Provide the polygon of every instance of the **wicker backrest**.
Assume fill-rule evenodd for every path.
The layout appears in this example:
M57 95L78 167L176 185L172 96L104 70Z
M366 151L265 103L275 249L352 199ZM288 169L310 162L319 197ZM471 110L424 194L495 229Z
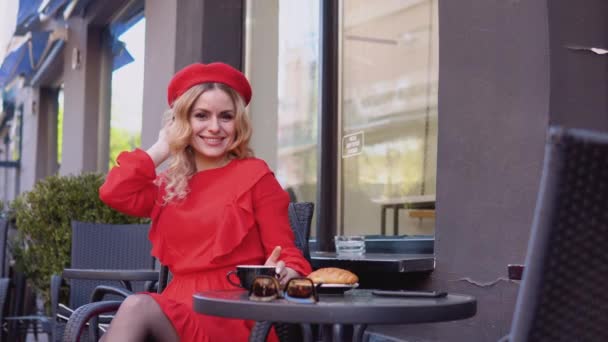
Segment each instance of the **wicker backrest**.
M148 238L149 224L115 224L89 223L72 221L72 240L71 267L85 269L154 269L154 259L151 255L151 245ZM75 308L89 302L92 290L99 284L104 284L120 286L120 282L103 282L91 280L70 280L70 307ZM134 290L143 290L143 284L134 284Z
M608 277L608 168L608 135L580 130L551 128L546 149L542 178L526 260L526 267L518 298L509 340L518 342L533 341L608 341L608 293L605 288Z
M312 218L314 210L314 204L310 202L294 202L289 204L288 211L290 224L295 236L295 244L302 252L305 258L310 262L311 260L309 246L310 230Z
M7 260L7 246L8 224L8 220L4 218L0 218L0 277L6 277L8 273Z

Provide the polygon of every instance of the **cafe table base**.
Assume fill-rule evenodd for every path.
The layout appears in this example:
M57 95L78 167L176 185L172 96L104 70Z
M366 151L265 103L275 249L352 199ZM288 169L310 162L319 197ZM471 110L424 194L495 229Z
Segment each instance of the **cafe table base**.
M327 324L324 324L319 326L322 341L351 341L358 342L363 340L363 335L367 326L364 324L350 325L336 324L331 325ZM249 340L251 342L262 342L266 341L268 335L272 324L272 322L263 321L265 322L257 322L252 331ZM302 336L301 340L305 342L312 342L317 340L310 324L301 323L300 325Z
M353 326L340 324L334 324L332 325L321 325L322 335L323 341L349 341L358 342L363 341L363 335L367 326L366 324L358 324ZM314 340L311 338L310 340L306 340L306 342L311 342Z
M303 324L319 324L325 342L349 340L344 331L352 329L353 341L361 340L367 325L428 323L458 320L473 317L476 312L476 299L472 296L452 294L442 298L425 298L381 297L373 295L371 290L352 290L340 295L321 295L318 304L299 304L280 299L269 302L250 301L245 290L227 290L225 291L210 291L198 293L193 296L193 307L196 312L214 316L249 320ZM312 334L306 334L308 338L312 341Z

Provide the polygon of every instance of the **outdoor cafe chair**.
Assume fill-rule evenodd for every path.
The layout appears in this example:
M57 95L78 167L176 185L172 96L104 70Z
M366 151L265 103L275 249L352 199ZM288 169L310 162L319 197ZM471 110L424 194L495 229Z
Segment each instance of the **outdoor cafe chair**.
M576 129L553 127L549 132L539 193L525 263L525 268L510 332L501 341L523 342L542 341L608 341L608 293L605 288L608 277L608 254L606 250L608 243L608 134Z
M8 220L4 218L0 218L0 323L4 321L5 304L8 298L7 298L9 291L10 284L10 280L5 272L6 258L6 246L8 230ZM0 334L0 340L3 340L3 330Z
M95 319L98 315L110 312L115 312L121 304L122 300L104 300L90 303L82 306L75 310L66 325L63 341L68 342L79 341L87 322L90 322L89 329L90 332L98 331ZM314 210L314 204L307 202L289 203L288 211L290 224L295 236L295 241L296 245L302 252L305 258L310 261L310 255L308 243L310 236L310 227ZM310 327L305 326L301 328L300 326L292 324L286 324L270 322L257 322L252 331L252 337L255 337L255 341L264 341L273 325L278 336L281 341L291 341L300 339L298 335L309 332ZM166 266L162 265L160 270L157 293L161 293L164 289L170 279L170 275ZM90 333L89 336L94 338L94 334ZM303 329L306 331L299 331Z
M142 269L154 269L154 258L150 256L151 245L148 238L149 224L109 224L72 221L72 239L71 262L70 267L74 269L113 269L117 270ZM111 294L123 296L131 292L125 289L126 283L118 281L109 281L74 279L68 279L69 289L69 305L59 304L59 292L64 279L59 275L53 275L51 281L51 316L39 315L28 315L12 317L5 317L5 319L20 323L18 329L25 323L27 327L31 323L40 323L46 333L49 337L49 341L61 341L65 324L73 312L73 309L88 303L94 290L99 287ZM143 290L144 283L133 284L135 288Z
M7 254L8 238L8 234L9 224L8 219L4 218L0 218L0 277L4 278L8 276L8 263Z
M8 335L9 329L16 330L16 323L11 323L5 319L5 317L20 316L33 310L35 305L34 293L26 285L26 281L24 275L20 272L10 271L10 255L8 247L9 226L9 220L6 218L0 218L0 342L6 340L14 340L20 338L15 334ZM33 332L37 337L37 325L32 325Z
M289 218L291 226L295 236L295 244L302 252L305 258L311 263L311 260L309 247L310 229L312 218L314 211L314 204L310 202L296 202L289 205ZM301 340L302 334L312 334L312 329L310 325L300 325L264 321L266 322L256 322L252 330L250 341L257 341L262 342L266 340L272 326L274 326L276 334L281 342L288 341Z

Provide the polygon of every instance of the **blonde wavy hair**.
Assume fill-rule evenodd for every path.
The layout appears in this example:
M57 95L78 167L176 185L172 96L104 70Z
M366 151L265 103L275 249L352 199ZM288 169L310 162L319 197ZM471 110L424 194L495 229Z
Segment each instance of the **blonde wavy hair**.
M240 159L253 156L253 152L249 146L252 131L250 119L246 111L244 100L235 90L221 83L204 83L192 87L175 100L173 107L164 113L164 123L174 120L167 135L171 156L169 160L169 165L163 176L156 182L159 186L164 184L166 192L163 198L163 206L172 201L184 199L189 192L188 182L197 171L194 159L194 150L189 146L193 132L189 121L192 107L200 95L207 91L214 89L222 90L231 98L235 108L235 139L228 149L229 159Z

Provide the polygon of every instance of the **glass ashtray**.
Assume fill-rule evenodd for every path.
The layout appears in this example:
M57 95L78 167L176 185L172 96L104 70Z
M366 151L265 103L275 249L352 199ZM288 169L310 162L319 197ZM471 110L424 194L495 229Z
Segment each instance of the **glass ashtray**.
M365 245L365 237L361 235L356 235L348 236L344 235L335 236L335 243L336 253L341 256L359 256L364 255L366 250Z

